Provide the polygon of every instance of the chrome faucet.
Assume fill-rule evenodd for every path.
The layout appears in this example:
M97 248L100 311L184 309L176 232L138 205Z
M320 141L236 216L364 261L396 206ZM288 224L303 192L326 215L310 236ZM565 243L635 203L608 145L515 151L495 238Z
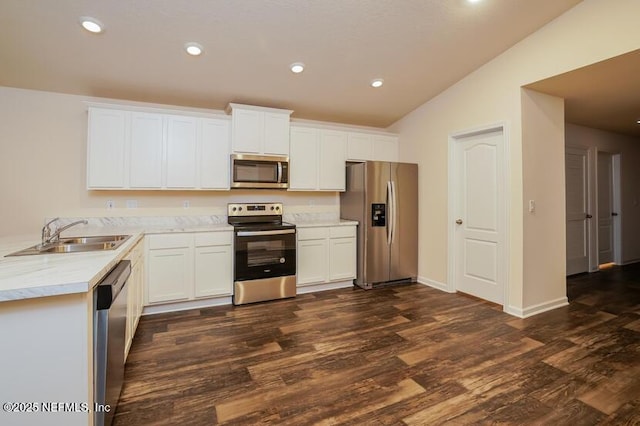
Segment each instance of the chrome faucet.
M55 221L59 220L59 218L55 218L45 224L42 230L42 237L41 246L43 246L59 240L61 233L66 230L76 225L81 224L88 224L88 220L79 220L71 223L62 227L58 228L52 233L51 226Z

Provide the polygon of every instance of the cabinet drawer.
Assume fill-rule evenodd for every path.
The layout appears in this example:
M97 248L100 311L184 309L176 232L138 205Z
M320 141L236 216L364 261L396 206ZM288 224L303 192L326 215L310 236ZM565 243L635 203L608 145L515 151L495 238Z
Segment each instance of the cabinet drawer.
M356 226L338 226L336 227L330 227L330 238L334 238L355 237L356 235Z
M157 249L183 248L187 248L191 246L192 234L167 234L163 235L152 235L148 236L148 247L150 250Z
M298 228L297 230L298 236L298 240L304 240L323 239L328 237L328 228L324 227L320 227L316 228Z
M195 247L209 246L226 245L231 245L233 241L233 232L229 231L223 232L213 232L199 233L195 234Z

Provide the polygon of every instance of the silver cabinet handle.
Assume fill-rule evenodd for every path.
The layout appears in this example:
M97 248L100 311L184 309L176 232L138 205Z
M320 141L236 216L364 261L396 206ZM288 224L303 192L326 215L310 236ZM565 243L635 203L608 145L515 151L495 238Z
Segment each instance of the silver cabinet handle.
M589 214L586 214L586 219L591 219L593 216Z
M455 223L459 225L461 225L463 223L462 219L457 219Z

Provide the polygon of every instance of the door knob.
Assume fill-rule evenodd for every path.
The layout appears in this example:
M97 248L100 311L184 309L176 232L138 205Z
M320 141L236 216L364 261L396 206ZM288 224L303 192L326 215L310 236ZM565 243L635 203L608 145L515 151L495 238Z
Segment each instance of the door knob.
M462 219L457 219L455 223L459 225L461 225L463 223Z
M612 212L611 215L614 216L618 216L618 213L614 212Z
M586 214L586 219L591 219L593 216L589 214Z

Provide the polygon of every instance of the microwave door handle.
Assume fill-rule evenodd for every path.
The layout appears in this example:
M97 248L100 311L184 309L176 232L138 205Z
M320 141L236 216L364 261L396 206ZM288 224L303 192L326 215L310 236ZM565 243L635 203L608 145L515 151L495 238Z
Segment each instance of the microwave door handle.
M278 164L277 169L277 183L282 183L282 179L283 171L282 163L283 162L279 161L276 163Z

